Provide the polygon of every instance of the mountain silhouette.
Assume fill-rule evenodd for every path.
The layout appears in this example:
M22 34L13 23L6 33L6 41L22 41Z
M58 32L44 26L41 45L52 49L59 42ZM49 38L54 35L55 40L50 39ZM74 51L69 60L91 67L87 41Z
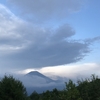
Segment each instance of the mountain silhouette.
M36 77L40 78L45 79L47 83L54 82L55 82L55 81L48 77L44 75L37 71L32 71L28 73L24 76L32 77L30 78Z
M64 86L64 82L61 80L54 80L48 77L37 71L32 71L30 72L25 75L24 76L22 79L23 82L26 87L28 94L30 94L34 91L38 91L36 92L41 93L44 91L49 90L54 90L52 89L56 88L60 90L62 90Z

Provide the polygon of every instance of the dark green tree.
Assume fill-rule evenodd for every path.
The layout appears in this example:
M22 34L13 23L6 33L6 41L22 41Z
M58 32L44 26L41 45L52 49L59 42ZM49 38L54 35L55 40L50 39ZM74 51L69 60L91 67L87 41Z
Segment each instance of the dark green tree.
M60 94L58 90L56 88L52 90L54 91L51 92L51 100L60 100L60 95L58 94Z
M78 84L77 89L79 90L80 94L80 95L83 99L84 100L99 100L100 98L100 79L96 76L93 74L90 79L84 79L86 80L81 79L83 80L78 80Z
M83 99L84 100L90 100L89 93L89 87L90 87L89 83L90 83L88 79L83 80L82 78L82 80L78 80L77 84L78 83L77 89L79 90L80 94L80 95Z
M35 90L30 96L30 99L33 100L39 100L40 96L39 95Z
M80 94L77 88L76 87L75 82L74 84L72 80L70 80L64 84L66 84L66 100L82 100L82 98L80 98Z
M27 96L27 93L25 88L21 81L17 80L12 76L6 76L5 74L4 79L3 77L0 81L0 100L26 100Z
M43 100L51 100L51 91L47 90L47 91L43 93Z
M91 77L91 79L89 91L89 95L91 100L100 100L100 79L98 78L99 77L93 74Z

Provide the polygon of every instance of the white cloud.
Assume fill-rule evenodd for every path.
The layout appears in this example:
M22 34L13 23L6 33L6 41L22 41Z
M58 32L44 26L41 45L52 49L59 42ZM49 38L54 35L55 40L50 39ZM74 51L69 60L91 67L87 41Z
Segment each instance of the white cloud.
M79 78L89 77L92 75L90 74L95 74L99 76L100 76L100 66L99 68L100 64L94 63L82 63L80 64L74 64L66 65L51 67L45 67L40 69L39 71L44 74L50 77L53 75L56 76L64 77L76 79L78 78L81 79Z
M57 66L52 66L54 67L51 66L45 67L38 69L36 69L32 68L19 71L16 71L17 74L24 74L28 73L32 71L38 71L43 74L49 77L55 79L53 78L62 77L66 77L67 79L71 78L72 79L76 79L77 80L78 79L85 78L89 77L88 78L93 74L100 76L100 66L99 68L100 64L98 63L79 63L81 64L78 63L76 64L65 65Z
M14 30L17 26L17 25L21 23L21 20L19 19L15 16L14 15L14 14L9 11L11 10L9 10L4 6L0 4L0 38L4 38L8 37L11 38L15 38L20 37L20 34L14 34L16 33L11 30Z
M23 27L25 26L26 22L25 22L14 15L9 9L4 6L5 5L0 4L0 52L7 52L9 53L10 51L19 50L25 47L26 44L27 46L28 41L23 38L24 33L21 33L23 29L24 32L24 28Z

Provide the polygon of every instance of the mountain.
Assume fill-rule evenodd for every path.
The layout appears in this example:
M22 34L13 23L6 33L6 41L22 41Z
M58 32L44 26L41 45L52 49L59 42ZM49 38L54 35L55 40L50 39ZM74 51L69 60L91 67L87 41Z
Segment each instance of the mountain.
M39 76L42 77L40 76L44 77L45 76L37 71L32 71L26 74L27 75L31 75L29 76L35 75Z
M24 74L24 78L23 76L21 80L23 82L27 90L28 94L30 94L34 91L37 91L38 93L42 93L42 92L47 90L51 90L55 88L60 89L58 90L64 89L64 82L60 80L54 80L44 75L37 71L32 71L30 72L25 75Z
M42 74L37 71L32 71L30 72L24 76L27 76L32 78L36 77L35 78L39 77L37 78L45 79L47 83L53 82L55 81L46 76Z

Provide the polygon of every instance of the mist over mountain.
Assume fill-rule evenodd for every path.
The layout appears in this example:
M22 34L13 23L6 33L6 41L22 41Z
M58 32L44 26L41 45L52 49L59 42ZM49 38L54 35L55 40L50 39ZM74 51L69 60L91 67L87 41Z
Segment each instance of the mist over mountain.
M30 72L24 76L27 77L31 77L32 79L36 78L34 79L39 78L40 78L46 81L46 83L54 82L55 81L46 76L42 74L37 71L32 71Z
M61 89L59 90L64 89L64 81L62 81L62 80L59 76L59 80L54 80L44 75L37 71L32 71L30 72L25 75L20 79L23 83L25 86L27 90L28 94L30 94L34 91L39 92L37 93L42 93L42 92L47 90L51 90L55 88L59 89Z
M22 82L26 88L26 89L28 93L29 94L30 94L34 91L35 91L39 93L45 92L47 90L53 90L54 88L58 88L56 89L60 90L64 89L65 85L65 82L68 80L66 78L55 76L52 75L51 78L47 76L46 76L41 73L37 71L32 71L24 75L22 75L16 74L18 75L13 74L14 77ZM3 76L0 76L0 78L1 80ZM5 74L9 76L9 73ZM56 79L52 78L55 77L56 77Z

